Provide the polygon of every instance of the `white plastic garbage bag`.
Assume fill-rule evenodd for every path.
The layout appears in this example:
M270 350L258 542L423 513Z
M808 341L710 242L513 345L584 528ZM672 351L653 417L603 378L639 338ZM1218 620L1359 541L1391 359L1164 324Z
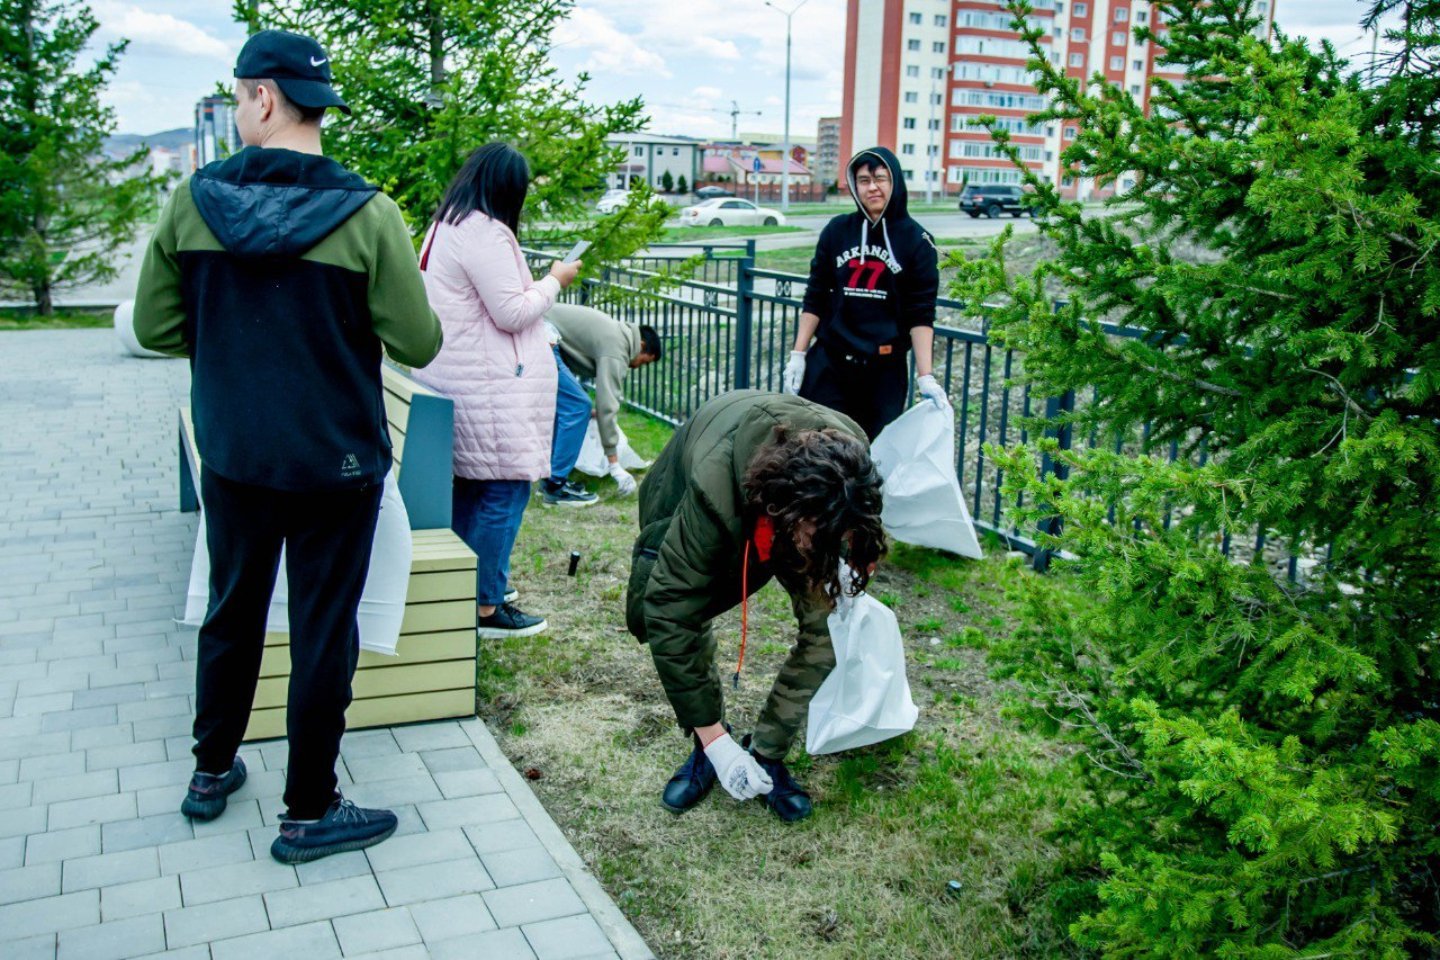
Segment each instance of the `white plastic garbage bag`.
M919 402L883 430L872 445L871 454L884 480L882 523L892 538L909 544L946 550L968 558L980 559L984 556L957 480L954 457L955 435L953 412L930 402Z
M134 300L125 300L117 306L113 316L113 324L117 338L128 355L143 358L167 358L166 354L150 350L141 346L134 331Z
M404 615L412 557L412 543L409 518L393 471L387 476L371 554L369 569L357 615L361 649L394 656ZM203 621L208 604L209 560L206 544L205 515L203 509L193 558L184 623L198 627ZM267 620L267 631L289 633L288 586L283 548Z
M604 477L608 475L609 464L600 439L597 422L592 418L587 429L580 453L574 469L591 476ZM634 452L623 432L617 427L619 442L617 451L620 466L628 470L646 469L651 463Z
M863 592L855 598L841 597L827 622L838 663L816 692L809 707L805 750L812 755L832 753L880 742L912 730L918 717L918 708L912 700L907 679L903 644L895 615L884 605Z

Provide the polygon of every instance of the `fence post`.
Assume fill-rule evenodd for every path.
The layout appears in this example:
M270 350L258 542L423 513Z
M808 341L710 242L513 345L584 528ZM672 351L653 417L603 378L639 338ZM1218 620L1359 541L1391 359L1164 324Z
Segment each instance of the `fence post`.
M1047 422L1054 422L1060 415L1074 412L1075 394L1071 389L1059 397L1047 398L1045 414ZM1068 478L1068 465L1054 460L1047 453L1042 455L1040 475L1042 480L1053 473L1059 479L1063 480ZM1069 451L1072 446L1072 427L1068 422L1058 427L1046 427L1046 437L1056 437L1061 451ZM1042 573L1048 570L1052 554L1049 548L1037 544L1033 562L1033 570ZM1058 515L1042 521L1039 526L1039 533L1051 536L1058 536L1062 527L1062 520Z
M736 284L736 320L734 364L734 389L745 389L751 386L753 319L754 302L752 297L754 280L755 248L754 239L746 241L745 257L740 261Z

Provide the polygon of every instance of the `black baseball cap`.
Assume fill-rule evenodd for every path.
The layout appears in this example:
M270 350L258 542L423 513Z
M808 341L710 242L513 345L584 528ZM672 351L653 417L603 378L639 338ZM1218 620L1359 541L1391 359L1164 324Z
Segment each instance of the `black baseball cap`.
M252 35L243 46L237 58L234 75L238 79L274 79L287 99L299 106L311 108L334 107L348 114L352 111L333 89L329 57L316 41L306 36L269 28Z

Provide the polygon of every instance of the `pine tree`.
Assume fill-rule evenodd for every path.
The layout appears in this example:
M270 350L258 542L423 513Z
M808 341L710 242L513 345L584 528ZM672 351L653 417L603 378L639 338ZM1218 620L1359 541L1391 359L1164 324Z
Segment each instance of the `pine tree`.
M163 181L145 168L146 149L120 159L108 159L102 152L104 138L115 129L114 110L100 104L100 98L127 45L124 41L106 46L88 69L76 66L98 26L88 7L76 0L0 0L0 171L0 290L21 293L33 299L38 314L51 314L54 294L68 287L110 279L116 272L113 262L118 248L131 240L140 222L153 207L156 192Z
M1085 789L1055 830L1066 854L1049 887L1080 946L1111 958L1403 958L1433 955L1440 909L1440 529L1440 180L1434 163L1440 154L1440 2L1381 2L1402 8L1401 54L1373 70L1350 70L1328 46L1318 52L1286 36L1260 38L1254 0L1161 0L1141 34L1186 81L1152 80L1150 112L1102 77L1076 82L1042 56L1042 31L1022 23L1028 4L1010 4L1031 47L1038 88L1053 104L1034 121L1077 129L1060 162L1102 187L1133 180L1133 190L1096 216L1026 171L1041 229L1059 252L1026 276L1005 269L1008 230L986 256L961 263L956 293L978 310L991 303L990 331L1024 356L1024 378L1040 396L1076 396L1076 411L1047 426L1076 438L1074 451L1052 439L1038 445L1064 469L1041 478L1036 448L996 451L1012 496L1025 494L1016 521L1044 526L1063 571L1085 587L1067 604L1032 583L1023 627L996 651L1002 671L1030 690L1029 721L1075 744L1071 768ZM1025 171L1003 128L990 133ZM1244 543L1254 554L1248 563L1224 554ZM1305 558L1293 583L1285 556Z
M255 11L248 0L236 0L235 16L251 25L287 29L314 36L330 54L336 87L353 110L353 117L327 116L323 134L326 153L388 191L418 233L429 221L448 182L472 150L496 139L514 144L526 157L533 175L523 224L529 241L560 240L567 230L543 230L539 222L568 223L586 220L588 195L622 162L622 152L606 143L611 135L637 131L647 119L639 98L606 105L592 104L583 97L588 75L571 84L560 77L548 58L554 27L572 10L574 0L496 0L479 5L469 0L274 0ZM648 205L648 194L633 196L622 220L594 231L586 265L613 261L657 237L669 208Z
M689 185L686 178L683 174L679 176L676 186L676 192L683 195L690 193Z
M662 191L667 194L675 192L675 181L673 176L669 170L665 170L662 174L660 183Z

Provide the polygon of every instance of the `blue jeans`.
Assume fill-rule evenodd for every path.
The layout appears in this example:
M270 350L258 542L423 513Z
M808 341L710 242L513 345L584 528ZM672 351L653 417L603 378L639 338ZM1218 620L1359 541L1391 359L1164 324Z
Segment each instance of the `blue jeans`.
M554 348L558 378L558 388L553 438L550 483L557 486L566 480L577 462L590 421L591 404L588 396L573 373L567 368L557 347Z
M495 606L501 604L508 585L511 554L531 492L530 482L515 480L474 480L456 476L453 480L452 513L452 530L477 554L476 599L478 605Z

